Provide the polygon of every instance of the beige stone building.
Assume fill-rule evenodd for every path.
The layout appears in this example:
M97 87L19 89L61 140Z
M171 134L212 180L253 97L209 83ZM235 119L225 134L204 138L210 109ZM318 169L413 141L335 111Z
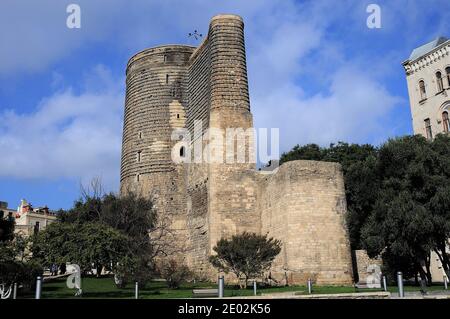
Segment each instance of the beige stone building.
M19 233L25 236L29 236L40 231L45 229L48 225L56 220L56 214L50 210L46 207L33 208L31 204L24 199L22 199L20 204L15 214L15 233Z
M8 203L6 202L0 201L0 219L11 219L15 218L16 212L16 211L10 208L8 208Z
M408 60L402 63L406 72L414 134L420 134L430 139L437 134L449 132L450 126L449 118L450 108L450 39L441 37L413 50Z
M218 240L244 231L268 235L282 241L283 247L271 270L271 276L283 282L304 284L311 277L319 284L351 284L353 280L349 239L345 223L346 203L342 171L339 164L309 161L295 161L287 163L273 171L258 171L252 158L254 143L252 136L233 134L232 149L245 155L246 161L240 162L234 154L230 158L223 141L224 130L232 128L252 131L253 125L248 88L243 19L235 15L219 15L212 18L207 35L199 46L167 45L146 49L133 56L128 63L126 73L126 94L121 169L121 193L133 191L153 199L160 216L170 216L173 241L183 247L183 258L198 275L216 279L217 273L207 260ZM209 153L196 153L195 145L215 149ZM216 131L219 137L207 141L203 138ZM183 159L195 159L192 161L173 161L174 154ZM177 138L183 132L193 138L188 140ZM218 155L227 161L210 161Z
M449 118L450 108L450 40L444 37L440 37L413 50L409 59L402 63L406 73L412 118L414 134L420 134L430 139L439 134L444 133L448 133L450 129L450 122ZM430 262L430 268L432 275L434 281L442 281L445 274L441 263L436 253L432 252Z

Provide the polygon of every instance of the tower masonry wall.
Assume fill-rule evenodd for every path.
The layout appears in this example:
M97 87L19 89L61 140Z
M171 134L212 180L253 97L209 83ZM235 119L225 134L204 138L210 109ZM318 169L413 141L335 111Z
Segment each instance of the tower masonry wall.
M339 164L313 161L294 161L283 164L275 174L263 175L259 176L259 208L262 225L261 233L279 239L283 242L282 251L274 262L272 275L280 280L287 278L289 283L304 283L310 278L319 284L352 284L352 276L351 255L347 228L345 223L346 203L342 171Z

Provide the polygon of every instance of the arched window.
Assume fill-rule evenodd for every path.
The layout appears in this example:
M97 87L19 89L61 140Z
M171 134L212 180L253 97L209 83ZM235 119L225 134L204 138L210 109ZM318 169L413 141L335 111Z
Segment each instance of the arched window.
M447 111L444 111L442 114L442 118L444 130L445 133L449 132L450 125L449 120L449 116Z
M427 139L431 139L433 138L432 133L432 131L430 119L426 119L424 120L426 135Z
M436 78L437 84L438 92L442 92L443 90L443 83L442 74L441 72L437 72L436 74Z
M446 70L447 79L448 83L448 87L450 88L450 67L447 67Z
M425 83L422 79L420 82L419 80L419 87L421 98L422 100L426 99L426 92Z

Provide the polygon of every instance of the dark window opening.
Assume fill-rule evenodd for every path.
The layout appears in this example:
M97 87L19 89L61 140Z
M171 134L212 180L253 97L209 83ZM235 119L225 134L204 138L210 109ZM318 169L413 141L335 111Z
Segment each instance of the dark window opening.
M180 157L184 157L185 155L185 148L183 145L180 149Z
M426 99L426 92L425 83L422 79L420 82L419 80L419 91L420 89L421 98L422 100Z
M425 122L425 126L426 134L427 139L432 139L433 137L431 124L430 119L425 119L424 124Z
M137 161L140 162L141 162L141 151L138 151L137 154Z
M443 122L444 132L449 132L450 126L449 120L449 116L447 111L444 111L442 114L442 118Z
M166 74L166 84L170 83L169 82L169 74Z
M437 72L436 74L436 78L437 84L438 92L442 92L443 90L443 81L441 72Z
M39 231L40 229L40 223L38 222L36 222L34 228L34 232L35 236Z
M177 119L181 118L180 117L179 113L178 115L177 113Z
M448 86L450 89L450 67L447 67L446 70L447 78Z

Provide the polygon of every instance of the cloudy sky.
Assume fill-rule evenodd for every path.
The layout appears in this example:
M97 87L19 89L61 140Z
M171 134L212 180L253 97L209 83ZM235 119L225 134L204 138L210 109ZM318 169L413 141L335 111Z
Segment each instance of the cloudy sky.
M79 195L80 184L100 176L107 191L118 191L124 94L124 71L128 58L139 50L160 44L177 43L194 45L199 44L186 35L196 29L205 34L210 18L218 13L235 13L244 17L252 111L256 127L280 127L281 151L286 151L296 144L315 143L324 145L341 140L350 142L380 144L388 138L412 133L405 77L401 64L414 48L442 35L450 37L450 0L415 1L411 0L379 1L345 0L283 1L269 0L158 0L70 0L1 0L0 9L0 200L8 201L10 207L16 207L21 198L26 198L37 206L46 204L53 209L68 208ZM381 6L381 29L369 29L366 24L368 14L365 9L371 2ZM68 29L66 8L73 2L81 7L81 29Z

